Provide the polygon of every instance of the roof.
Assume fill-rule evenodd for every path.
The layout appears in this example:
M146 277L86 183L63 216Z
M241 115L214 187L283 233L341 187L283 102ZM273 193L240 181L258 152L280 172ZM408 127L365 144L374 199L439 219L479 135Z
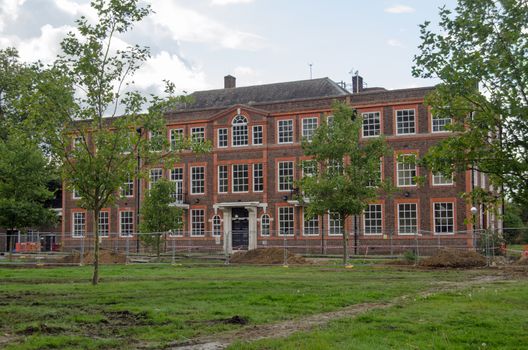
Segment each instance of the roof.
M284 101L302 99L310 99L330 97L334 97L350 95L348 91L337 84L329 78L320 78L315 79L278 83L232 88L202 91L198 91L191 94L194 100L193 104L187 105L191 109L203 109L210 108L227 107L239 104L264 103L278 101Z

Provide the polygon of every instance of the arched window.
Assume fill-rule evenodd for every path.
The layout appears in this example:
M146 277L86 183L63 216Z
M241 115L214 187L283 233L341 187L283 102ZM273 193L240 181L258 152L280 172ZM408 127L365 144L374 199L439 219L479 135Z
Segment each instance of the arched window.
M221 234L221 221L220 216L216 215L212 218L212 235L215 236L220 236Z
M237 115L233 120L232 125L232 146L248 146L248 122L245 117L241 115Z
M264 236L269 236L270 234L270 216L267 214L265 214L261 216L260 224L261 222L261 235Z

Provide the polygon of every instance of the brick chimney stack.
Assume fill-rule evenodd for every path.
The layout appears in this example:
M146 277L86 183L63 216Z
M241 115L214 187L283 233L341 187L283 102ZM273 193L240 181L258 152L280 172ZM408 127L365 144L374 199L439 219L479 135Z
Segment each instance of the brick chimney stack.
M226 89L235 88L236 86L236 79L234 76L228 75L224 77L224 88Z
M352 78L352 84L353 90L352 88L352 93L358 93L363 91L363 79L362 77L358 75L354 75Z

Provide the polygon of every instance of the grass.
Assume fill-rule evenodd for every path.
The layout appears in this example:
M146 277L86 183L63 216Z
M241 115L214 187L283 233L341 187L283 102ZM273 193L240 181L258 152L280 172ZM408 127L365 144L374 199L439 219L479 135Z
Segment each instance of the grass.
M527 349L528 347L528 281L513 283L509 282L497 283L485 287L473 288L459 292L447 292L406 302L388 309L375 310L353 319L343 319L331 322L327 327L307 333L299 332L285 339L265 340L247 344L237 343L232 345L230 349L368 349Z
M160 348L169 343L207 334L240 328L242 326L224 322L236 314L249 320L250 325L264 324L338 309L345 306L364 302L387 301L402 295L411 295L421 290L426 290L439 281L461 281L483 273L479 271L411 271L369 266L362 266L351 269L320 267L264 267L224 266L196 267L160 265L103 266L101 285L91 286L89 282L91 267L73 267L26 269L0 268L0 348L13 349L39 349L62 348L81 349L132 348L138 345ZM271 347L294 348L289 338L284 344L271 342ZM345 327L338 322L331 327ZM249 348L265 346L258 343Z

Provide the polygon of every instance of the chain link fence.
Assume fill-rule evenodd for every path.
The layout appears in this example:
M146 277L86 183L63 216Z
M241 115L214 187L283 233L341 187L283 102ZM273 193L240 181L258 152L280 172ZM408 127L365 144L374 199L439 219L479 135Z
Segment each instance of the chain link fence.
M203 232L197 233L180 231L176 233L169 232L149 233L134 233L127 235L116 233L107 233L99 237L101 252L107 256L102 256L101 263L176 263L184 261L188 263L229 263L231 254L257 248L270 248L283 250L285 265L289 254L296 254L313 258L341 258L343 253L343 243L342 234L338 232L321 234L297 232L270 232L266 235L249 232L233 232L218 234L218 232ZM523 254L523 248L510 249L504 245L500 231L484 230L471 230L439 235L429 231L421 231L407 235L400 235L390 231L375 235L358 231L348 233L348 252L351 259L390 258L397 258L407 254L420 258L433 255L442 249L446 248L463 251L476 251L485 256L489 264L496 255ZM63 236L59 233L49 232L31 232L27 233L11 232L0 233L0 253L4 256L0 261L22 261L30 263L84 264L93 262L94 238L93 234L87 233L79 237ZM78 259L66 259L72 255L77 255ZM114 257L119 255L120 259L108 258L109 254Z

